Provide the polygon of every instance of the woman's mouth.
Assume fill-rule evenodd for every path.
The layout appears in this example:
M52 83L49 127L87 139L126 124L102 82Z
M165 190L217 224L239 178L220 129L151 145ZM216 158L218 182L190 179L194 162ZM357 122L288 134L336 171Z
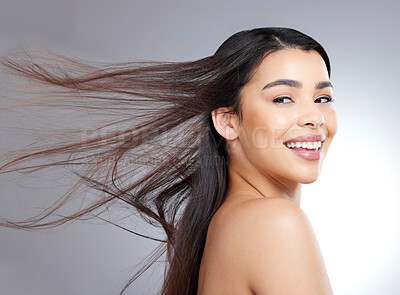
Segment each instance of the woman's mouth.
M300 157L307 160L319 160L320 158L321 149L322 145L325 140L325 138L320 135L309 135L307 136L303 136L295 138L285 142L284 145L289 149L295 154Z

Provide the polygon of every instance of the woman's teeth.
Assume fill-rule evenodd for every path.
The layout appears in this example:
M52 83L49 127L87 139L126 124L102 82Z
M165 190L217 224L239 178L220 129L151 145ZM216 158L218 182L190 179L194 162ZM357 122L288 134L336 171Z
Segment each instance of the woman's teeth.
M318 149L322 145L321 141L316 141L318 142L292 142L285 144L288 148L296 148L313 149Z

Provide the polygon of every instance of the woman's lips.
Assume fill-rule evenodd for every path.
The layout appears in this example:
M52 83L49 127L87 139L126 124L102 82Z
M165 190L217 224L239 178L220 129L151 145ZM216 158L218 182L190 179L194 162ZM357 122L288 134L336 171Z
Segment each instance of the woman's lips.
M289 149L295 154L300 157L307 160L319 160L320 158L321 149L322 145L325 140L325 136L323 135L318 135L315 134L311 135L305 135L296 137L291 139L284 142L285 147ZM295 143L297 142L301 142L299 143L308 142L321 142L321 147L319 147L315 149L309 149L301 147L290 147L287 145L291 143Z
M314 134L310 134L308 135L304 135L293 138L286 141L283 143L285 144L293 142L312 142L321 141L321 142L325 141L325 135Z
M321 147L316 150L311 150L300 148L290 148L286 147L290 150L295 154L300 157L307 160L318 160L320 159Z

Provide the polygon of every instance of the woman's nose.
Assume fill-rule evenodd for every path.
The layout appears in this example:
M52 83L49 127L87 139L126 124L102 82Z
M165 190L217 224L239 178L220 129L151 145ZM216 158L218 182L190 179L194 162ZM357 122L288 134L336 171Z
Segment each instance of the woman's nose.
M325 123L323 114L322 113L319 107L319 104L312 101L313 102L308 102L303 104L301 108L301 115L299 119L299 125L307 127L307 126L313 128L318 128L323 124Z

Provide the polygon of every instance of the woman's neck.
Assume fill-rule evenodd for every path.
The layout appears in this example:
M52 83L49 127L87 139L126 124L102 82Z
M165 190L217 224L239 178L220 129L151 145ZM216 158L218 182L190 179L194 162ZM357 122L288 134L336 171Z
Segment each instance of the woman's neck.
M301 197L301 184L286 180L287 179L280 179L271 175L267 175L261 174L256 171L250 171L247 169L240 168L233 165L228 165L228 178L229 180L226 198L234 198L238 197L240 192L244 192L254 194L255 196L267 198L268 197L277 197L289 200L293 202L299 206Z

